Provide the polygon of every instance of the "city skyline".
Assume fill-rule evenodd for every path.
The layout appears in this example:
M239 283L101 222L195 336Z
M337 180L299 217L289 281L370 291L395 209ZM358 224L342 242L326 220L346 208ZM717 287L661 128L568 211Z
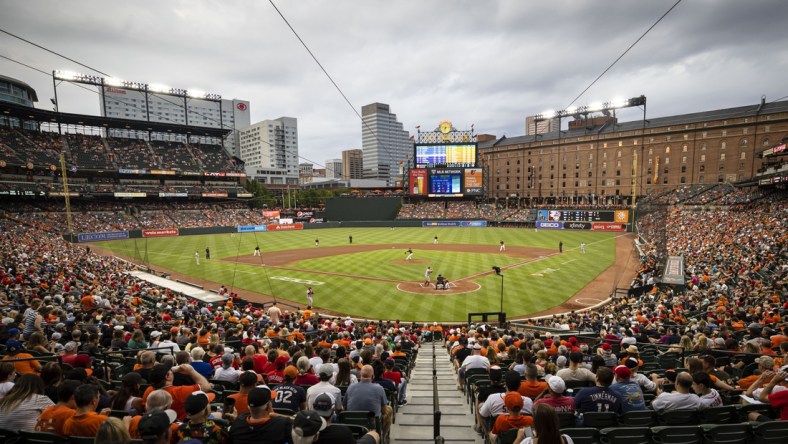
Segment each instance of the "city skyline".
M474 125L476 132L510 137L524 134L524 120L530 115L564 108L672 6L676 1L630 2L557 1L547 5L529 2L364 2L347 0L328 3L312 1L274 3L343 92L353 110L310 57L271 4L189 2L114 4L110 15L94 1L59 2L10 2L4 6L0 28L105 73L128 80L221 94L224 99L249 99L252 123L287 115L299 119L299 160L321 166L326 158L340 158L343 150L361 147L361 106L376 102L389 104L406 131L431 130L442 120L450 120L461 131ZM754 104L765 94L767 103L787 95L782 75L788 65L781 25L783 2L768 0L749 2L698 0L680 3L574 104L579 106L620 97L648 96L648 117L659 117ZM99 75L87 68L1 33L0 73L28 83L39 93L38 108L51 108L52 80L46 73L59 69ZM96 94L62 83L57 89L62 111L99 115ZM637 120L637 110L619 115L621 121Z

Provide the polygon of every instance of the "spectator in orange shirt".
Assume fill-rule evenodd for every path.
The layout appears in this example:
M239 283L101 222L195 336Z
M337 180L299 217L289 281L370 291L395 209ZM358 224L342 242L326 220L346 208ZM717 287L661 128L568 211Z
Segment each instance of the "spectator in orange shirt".
M186 418L185 401L192 392L200 390L207 392L212 391L212 385L189 364L183 364L176 367L172 367L164 364L157 364L151 371L149 382L152 384L143 395L143 403L146 403L147 397L153 390L158 389L167 391L173 397L172 409L177 413L177 418L181 419ZM191 377L195 384L191 385L177 386L173 386L174 374L171 368L175 368L179 372ZM209 392L209 396L212 400L214 395Z
M547 387L547 382L538 380L538 370L536 366L532 364L527 364L525 373L526 375L526 380L521 383L518 389L519 394L533 399L542 394Z
M739 379L738 384L738 389L748 389L757 379L758 381L760 375L768 371L772 371L775 365L773 357L767 356L761 356L754 361L758 364L758 373L745 377ZM768 380L763 382L766 384L771 381Z
M510 429L514 428L518 429L534 425L533 416L527 416L520 414L524 404L522 397L518 393L510 392L504 396L504 403L509 413L505 415L500 415L497 417L490 435L491 442L496 442L496 436Z
M28 374L39 374L42 368L41 364L30 354L25 352L26 350L23 344L17 340L8 340L6 343L6 349L7 355L3 357L3 360L22 359L29 359L22 361L17 361L13 362L16 369L17 374L21 375Z
M82 384L78 381L74 380L67 380L60 383L57 390L58 403L46 409L41 413L35 426L35 431L42 432L53 433L62 436L67 436L64 432L63 427L66 420L72 417L76 414L76 405L74 401L74 391Z
M73 396L76 407L76 414L70 418L66 420L63 426L63 433L67 436L78 436L93 437L97 434L99 427L108 417L104 414L99 414L95 412L99 402L99 392L97 386L90 384L83 384L76 388ZM109 413L109 409L104 409L101 413Z
M240 388L239 392L228 396L228 398L234 399L236 414L240 415L245 413L249 413L248 400L248 393L257 386L257 375L253 372L244 372L240 378Z

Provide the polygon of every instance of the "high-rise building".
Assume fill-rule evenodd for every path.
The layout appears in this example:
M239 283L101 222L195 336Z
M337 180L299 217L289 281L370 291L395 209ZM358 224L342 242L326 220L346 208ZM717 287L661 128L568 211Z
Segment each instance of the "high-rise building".
M232 155L240 157L238 129L250 126L250 101L235 99L227 99L213 100L167 95L116 86L104 86L104 95L99 97L101 115L105 117L213 128L221 128L232 130L223 142L226 151ZM126 137L147 139L147 133L133 133L126 130L114 129L109 132L109 137ZM160 138L185 142L185 136L159 135L153 134L153 140ZM222 143L192 136L189 141L204 143Z
M363 150L360 149L342 150L342 179L346 180L355 179L363 179Z
M298 139L297 118L281 117L279 119L262 121L241 129L239 133L240 143L240 157L249 171L261 168L274 169L285 172L288 177L295 178L299 177L298 160Z
M547 120L536 121L535 116L527 116L525 126L525 131L526 135L545 134L553 132L558 130L559 120L558 118L547 119Z
M341 159L329 159L325 161L326 177L329 178L342 178L342 166L343 164Z
M386 180L391 186L400 173L400 162L406 162L413 149L408 132L403 130L403 124L398 122L396 114L391 113L389 105L380 103L373 103L362 107L362 136L363 158L363 178Z

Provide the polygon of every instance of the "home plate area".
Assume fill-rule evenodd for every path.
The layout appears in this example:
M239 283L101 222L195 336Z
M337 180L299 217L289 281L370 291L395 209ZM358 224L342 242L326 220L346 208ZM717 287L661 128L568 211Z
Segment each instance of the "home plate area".
M444 289L440 286L436 290L435 285L434 279L429 285L423 282L402 282L397 285L397 289L401 291L416 294L439 295L451 295L475 292L481 288L480 284L474 282L461 280L459 281L451 281L446 285L446 289Z

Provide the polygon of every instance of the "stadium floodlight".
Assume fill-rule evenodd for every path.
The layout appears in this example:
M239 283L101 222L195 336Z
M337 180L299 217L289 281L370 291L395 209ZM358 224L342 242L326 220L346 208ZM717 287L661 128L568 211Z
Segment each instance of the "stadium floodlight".
M578 108L577 106L570 106L565 110L565 114L569 115L574 114L577 112Z
M587 106L588 111L593 112L597 111L601 111L604 107L604 105L600 102L594 102Z
M170 87L160 84L149 84L148 86L148 90L153 92L164 93L169 93L171 89Z
M542 113L541 112L541 116L545 119L549 119L552 118L556 116L556 111L552 110L549 110Z
M204 98L207 94L203 91L196 89L188 89L187 91L187 95L192 98Z
M628 100L626 100L620 97L615 98L609 102L608 107L611 108L621 108L627 106L628 102Z
M80 74L72 71L62 70L56 70L55 73L55 77L62 80L68 80L66 81L77 79L80 75Z
M111 86L119 87L124 86L128 82L117 78L111 77L109 78L105 78L104 81L105 84Z

